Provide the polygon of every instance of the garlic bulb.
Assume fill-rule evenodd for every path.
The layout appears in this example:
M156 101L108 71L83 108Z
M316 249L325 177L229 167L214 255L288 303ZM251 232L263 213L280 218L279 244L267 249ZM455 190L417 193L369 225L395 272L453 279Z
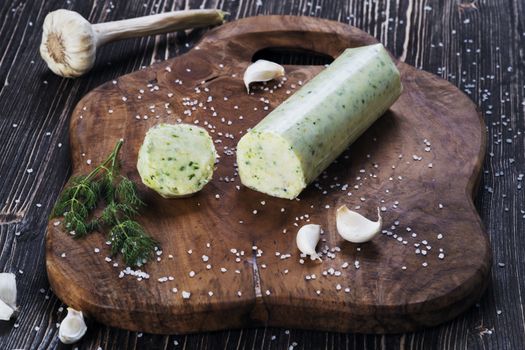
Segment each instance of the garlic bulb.
M17 294L16 283L16 276L12 273L0 273L0 320L6 321L10 319L17 308L16 303Z
M78 77L89 71L93 66L95 61L97 48L109 42L117 40L201 27L215 25L223 23L226 13L222 11L213 9L207 10L193 10L177 11L130 19L96 24L91 24L79 14L73 11L61 9L49 13L44 20L42 39L40 47L40 53L50 69L56 74L65 77Z
M42 42L40 46L40 54L54 73L66 77L77 77L90 70L94 64L96 51L96 37L94 32L90 23L79 14L75 12L66 10L58 10L48 14L44 21Z
M298 232L296 238L296 243L298 248L302 253L310 256L311 260L315 260L316 259L321 260L315 249L319 241L321 229L320 225L312 224L308 224L301 227Z
M336 221L337 231L344 239L353 243L363 243L371 240L381 231L382 223L382 219L378 207L378 221L375 222L370 220L358 213L347 208L345 204L337 210Z
M69 307L67 308L68 312L67 315L62 321L60 325L59 332L59 338L62 343L67 344L71 344L76 342L82 338L87 331L87 327L84 320L82 312Z
M243 80L246 87L248 94L249 92L249 85L253 82L262 82L269 81L278 77L284 76L285 72L284 67L276 63L269 61L260 59L248 66L244 74Z

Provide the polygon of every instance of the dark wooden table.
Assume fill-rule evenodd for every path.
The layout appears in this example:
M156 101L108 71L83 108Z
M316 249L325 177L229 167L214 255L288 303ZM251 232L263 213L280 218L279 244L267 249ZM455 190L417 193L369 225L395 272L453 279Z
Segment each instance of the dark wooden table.
M261 14L284 14L317 16L352 24L379 38L396 56L417 67L439 75L462 89L479 105L488 126L488 146L483 177L476 203L491 240L494 262L490 287L476 306L454 321L424 332L383 336L330 333L270 328L248 329L182 336L159 336L123 331L90 322L88 332L77 347L89 349L179 349L227 348L232 349L344 348L355 349L525 349L525 317L522 295L525 291L525 225L525 201L521 178L525 172L524 112L525 106L524 88L525 2L520 0L463 2L459 0L325 0L203 0L199 1L149 0L136 1L72 0L2 0L0 7L0 271L17 273L20 313L16 321L0 322L0 349L43 349L63 347L57 337L57 324L65 316L65 307L49 288L45 271L44 240L47 217L61 188L69 176L68 124L71 111L80 98L99 84L157 61L176 56L188 50L202 36L203 30L126 41L107 46L100 50L96 67L89 75L77 80L62 79L50 73L38 53L43 19L48 12L62 7L78 11L93 23L180 9L218 7L230 12L232 19Z

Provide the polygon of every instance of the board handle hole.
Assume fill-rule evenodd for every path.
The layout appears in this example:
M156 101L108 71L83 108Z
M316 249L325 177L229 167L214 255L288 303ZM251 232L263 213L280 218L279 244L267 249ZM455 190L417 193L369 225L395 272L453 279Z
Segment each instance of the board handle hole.
M301 48L277 47L272 47L268 48L265 48L258 51L252 56L252 62L262 59L274 62L283 65L327 65L333 62L334 58L329 55Z

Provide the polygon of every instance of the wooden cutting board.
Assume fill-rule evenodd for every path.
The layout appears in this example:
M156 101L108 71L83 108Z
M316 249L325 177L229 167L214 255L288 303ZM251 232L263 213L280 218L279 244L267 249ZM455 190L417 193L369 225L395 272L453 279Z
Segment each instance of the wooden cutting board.
M103 233L94 233L85 239L73 240L54 219L49 222L47 237L47 270L52 289L63 302L108 325L154 333L184 333L264 325L348 332L402 332L433 326L456 317L476 301L487 287L491 258L488 240L472 201L485 152L485 128L475 105L459 90L444 80L400 62L404 92L397 102L296 201L273 198L243 187L235 171L235 145L243 134L324 67L320 66L286 66L286 82L271 82L248 96L241 77L255 54L266 48L302 49L336 57L346 48L376 43L374 38L358 29L339 23L306 17L262 16L231 22L211 31L190 52L102 85L80 100L71 118L70 139L74 175L87 172L109 154L118 139L126 140L121 153L122 171L140 184L136 168L137 153L147 129L158 123L177 123L177 119L209 128L220 157L212 182L192 198L166 200L141 185L140 190L147 204L141 223L162 244L162 255L142 268L150 277L139 281L133 275L118 276L125 267L118 257L106 262L110 253ZM343 203L374 219L377 207L383 207L384 233L369 243L358 245L342 241L335 229L335 210ZM307 261L302 264L294 239L299 226L308 223L321 224L325 231L319 249L327 251L322 263ZM182 291L191 292L190 299L183 299Z

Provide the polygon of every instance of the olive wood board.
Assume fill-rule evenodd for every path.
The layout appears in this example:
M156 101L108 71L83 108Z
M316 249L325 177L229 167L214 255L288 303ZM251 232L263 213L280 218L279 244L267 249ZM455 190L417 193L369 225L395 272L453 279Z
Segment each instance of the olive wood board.
M139 280L132 275L118 276L125 267L119 257L111 257L105 234L96 232L81 240L72 239L55 218L49 221L46 243L47 274L54 293L66 304L107 325L152 333L187 333L256 326L273 326L345 332L393 333L417 330L451 320L478 300L488 284L492 258L487 237L473 203L485 150L485 126L473 102L449 82L399 61L404 91L396 103L295 200L277 199L243 187L235 170L235 146L242 135L324 67L286 65L286 79L257 85L248 96L241 77L256 53L268 48L298 49L336 57L346 48L376 43L375 39L359 29L341 23L307 17L258 16L227 23L208 32L195 48L180 56L118 78L91 91L77 104L70 121L70 143L74 175L88 172L110 153L118 139L125 139L121 154L122 172L137 182L147 206L138 220L161 245L162 254L141 268L150 278ZM177 119L208 128L220 157L212 180L200 193L184 199L165 199L141 184L136 168L137 154L147 129L159 123L178 123ZM375 220L381 206L385 232L367 243L357 245L343 241L336 231L336 209L344 204ZM328 250L321 262L301 260L294 238L299 227L307 223L319 223L325 230L317 250ZM182 298L182 290L192 293L189 299Z

